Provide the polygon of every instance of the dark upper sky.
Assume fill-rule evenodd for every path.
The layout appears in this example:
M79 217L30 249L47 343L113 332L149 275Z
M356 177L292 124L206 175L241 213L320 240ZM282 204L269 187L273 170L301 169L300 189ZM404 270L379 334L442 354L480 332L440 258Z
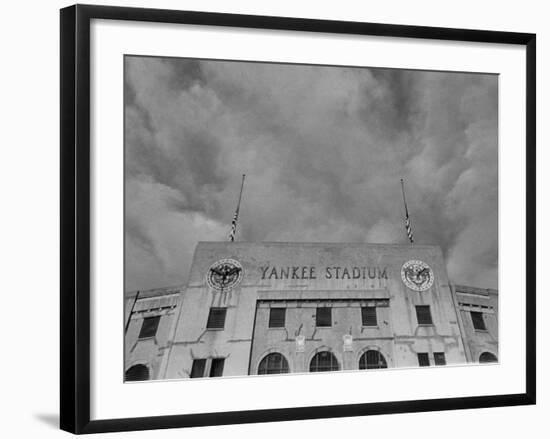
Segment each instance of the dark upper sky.
M498 76L492 75L358 68L350 68L132 57L126 57L125 89L126 147L126 290L136 290L185 283L196 242L227 240L243 172L247 174L237 237L240 241L288 241L406 243L399 178L405 179L409 207L416 243L440 244L446 257L449 276L453 282L482 287L497 287L498 224Z

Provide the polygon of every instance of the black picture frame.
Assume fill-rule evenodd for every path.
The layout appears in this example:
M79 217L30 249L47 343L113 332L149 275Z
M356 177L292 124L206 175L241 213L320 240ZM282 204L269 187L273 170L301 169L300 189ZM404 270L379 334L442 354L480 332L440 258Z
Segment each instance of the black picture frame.
M535 304L536 286L536 189L535 185L536 103L536 34L352 22L184 11L100 6L74 5L60 11L60 58L61 204L61 273L60 302L61 313L60 428L76 434L135 430L297 420L333 417L340 417L535 404L536 396ZM325 406L143 417L138 418L90 420L90 213L90 22L94 19L171 23L263 29L362 35L519 45L526 48L526 208L526 361L525 393L503 395Z

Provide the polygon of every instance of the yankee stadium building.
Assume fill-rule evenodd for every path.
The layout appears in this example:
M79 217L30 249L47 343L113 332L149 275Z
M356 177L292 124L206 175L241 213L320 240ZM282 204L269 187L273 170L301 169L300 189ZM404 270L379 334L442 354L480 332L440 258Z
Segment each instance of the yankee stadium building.
M453 285L448 279L443 254L438 246L410 244L391 245L380 244L202 242L196 248L186 286L127 293L125 297L125 377L127 381L293 373L363 369L431 366L498 361L498 294L496 290Z

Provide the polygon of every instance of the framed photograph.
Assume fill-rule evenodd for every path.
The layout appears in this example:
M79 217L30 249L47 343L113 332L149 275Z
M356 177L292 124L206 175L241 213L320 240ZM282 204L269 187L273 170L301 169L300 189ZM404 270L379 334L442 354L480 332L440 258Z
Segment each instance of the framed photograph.
M61 9L61 428L73 434L535 404L535 34L197 12L78 5Z

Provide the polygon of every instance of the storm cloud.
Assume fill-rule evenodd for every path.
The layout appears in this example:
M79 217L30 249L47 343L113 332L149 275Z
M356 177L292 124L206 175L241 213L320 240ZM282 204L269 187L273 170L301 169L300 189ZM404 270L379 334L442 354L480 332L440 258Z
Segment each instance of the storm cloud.
M446 257L449 276L454 283L497 288L498 234L498 77L493 75L382 69L198 60L126 56L125 61L125 176L126 290L131 290L185 284L196 242L227 240L243 172L247 175L237 235L240 241L278 241L407 243L399 178L405 179L409 207L416 243L439 244Z

